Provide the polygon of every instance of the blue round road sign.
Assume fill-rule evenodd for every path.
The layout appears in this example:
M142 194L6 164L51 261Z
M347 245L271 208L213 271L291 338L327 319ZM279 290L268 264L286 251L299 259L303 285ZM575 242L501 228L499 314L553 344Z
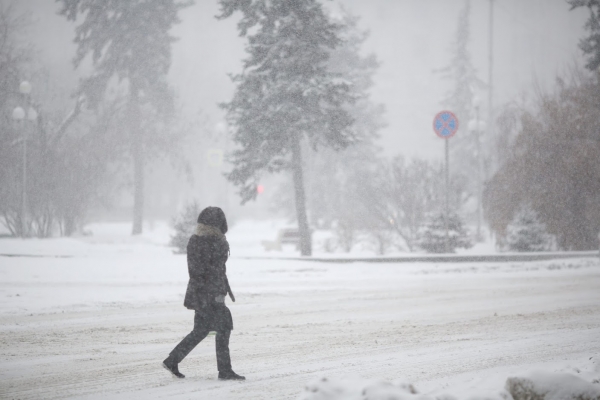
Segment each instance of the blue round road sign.
M450 111L442 111L435 115L433 126L435 133L440 137L446 139L450 138L455 135L458 129L459 125L458 119L455 114Z

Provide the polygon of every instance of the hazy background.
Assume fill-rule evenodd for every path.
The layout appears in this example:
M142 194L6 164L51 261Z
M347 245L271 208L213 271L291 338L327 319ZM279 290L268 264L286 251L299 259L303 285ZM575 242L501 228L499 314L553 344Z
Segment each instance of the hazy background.
M440 100L452 83L444 80L434 71L447 65L459 13L464 0L345 0L336 2L361 18L360 26L371 33L364 46L365 53L375 53L381 63L372 93L373 100L386 105L388 127L382 130L382 144L387 152L441 158L443 146L431 129L432 117L441 109ZM582 36L587 10L580 9L569 12L569 6L564 0L496 0L494 8L494 105L500 105L528 92L535 81L550 89L556 76L582 57L577 45ZM191 113L201 109L217 120L223 116L217 102L229 100L233 93L233 85L226 74L240 72L244 49L242 39L238 37L234 19L219 21L214 17L219 12L217 2L212 0L198 0L195 5L182 11L182 22L173 33L180 38L174 46L171 74L172 83L180 97L181 106ZM24 0L18 5L34 12L36 22L31 31L32 40L64 80L65 85L74 87L76 80L70 63L76 49L72 43L74 26L55 14L59 6L51 0ZM489 0L476 0L471 3L471 56L480 78L488 83L488 38Z
M381 63L372 93L373 100L386 105L388 127L382 130L382 144L388 152L431 157L441 157L442 145L431 129L432 117L441 109L440 100L451 84L434 72L447 64L460 10L464 0L346 0L338 2L351 12L361 17L361 27L371 32L364 46L364 52L376 54ZM530 91L535 81L549 89L556 76L582 57L577 45L582 36L587 10L580 9L569 12L569 6L564 0L496 0L494 8L494 104L499 105ZM195 5L182 11L182 22L173 33L181 39L174 45L173 60L170 75L183 107L191 113L201 109L218 119L223 115L216 103L227 100L233 95L233 85L226 74L240 72L244 49L242 39L238 37L234 19L219 21L214 17L219 12L217 2L212 0L198 0ZM24 0L18 6L32 10L36 22L31 31L32 39L49 63L64 79L64 84L73 88L76 82L71 63L75 47L72 43L74 26L56 14L59 5L50 0ZM480 78L488 82L488 38L489 0L472 1L471 20L471 56Z
M373 102L385 104L387 126L381 130L380 144L387 155L401 154L439 160L443 158L443 141L437 138L431 128L433 115L442 109L441 99L453 84L435 71L448 65L460 10L464 5L464 0L340 0L329 4L338 3L360 18L360 27L371 32L363 47L364 54L374 53L382 64L374 77ZM493 63L494 107L528 96L536 83L546 90L551 90L557 76L574 64L581 64L581 53L577 46L587 14L584 8L569 12L569 6L564 0L494 0ZM219 22L215 17L219 12L216 0L197 0L195 5L181 11L182 23L172 32L180 39L174 45L170 78L184 116L192 117L201 113L207 124L216 130L224 115L217 103L231 99L234 88L227 74L241 71L241 60L245 57L243 40L237 36L236 17ZM75 50L73 39L75 26L56 14L60 5L51 0L24 0L16 3L21 10L33 12L33 22L27 39L34 43L56 86L68 91L75 90L78 77L86 72L85 68L74 71L71 63ZM233 189L220 178L220 173L200 171L201 179L191 183L185 179L165 179L166 172L156 168L148 174L146 212L148 216L166 217L196 194L199 187L215 180L231 204L237 203ZM489 0L471 1L470 28L470 53L480 79L488 83ZM111 215L127 218L131 200L131 193L124 193L118 207L111 210ZM483 108L487 107L487 93L481 93ZM467 121L461 122L464 129Z

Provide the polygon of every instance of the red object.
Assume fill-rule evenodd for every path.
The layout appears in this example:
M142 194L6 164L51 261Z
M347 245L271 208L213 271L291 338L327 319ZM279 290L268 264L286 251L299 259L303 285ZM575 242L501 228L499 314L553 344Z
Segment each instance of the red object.
M434 118L433 124L433 128L436 134L440 137L444 139L448 139L455 135L458 129L459 125L458 119L455 114L450 111L445 110L438 113Z
M262 185L258 185L256 189L258 194L262 194L264 191L264 186Z

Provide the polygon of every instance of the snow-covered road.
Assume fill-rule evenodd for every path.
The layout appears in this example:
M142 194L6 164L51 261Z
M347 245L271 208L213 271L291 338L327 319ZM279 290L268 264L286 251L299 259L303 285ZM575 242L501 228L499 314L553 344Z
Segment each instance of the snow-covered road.
M535 366L564 369L600 359L600 265L597 259L560 260L524 263L426 264L335 264L298 261L231 259L228 265L230 281L238 301L230 305L235 325L230 344L234 369L248 378L245 382L218 382L212 335L199 345L179 367L188 378L176 381L160 367L160 362L192 326L193 313L181 305L186 283L185 257L173 255L168 248L146 244L120 246L90 245L66 258L41 257L37 258L0 257L0 398L85 398L296 399L307 382L318 376L410 381L424 393L436 393L452 386L466 390L491 380Z

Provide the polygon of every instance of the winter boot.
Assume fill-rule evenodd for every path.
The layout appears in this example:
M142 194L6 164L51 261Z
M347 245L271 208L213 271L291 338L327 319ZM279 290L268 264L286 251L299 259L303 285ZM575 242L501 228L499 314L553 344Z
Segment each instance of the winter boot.
M219 380L245 380L246 378L237 374L232 370L227 371L219 372L218 377Z
M171 373L174 377L181 378L186 378L184 377L186 376L179 372L178 367L178 365L172 361L171 357L169 357L163 361L162 366Z

